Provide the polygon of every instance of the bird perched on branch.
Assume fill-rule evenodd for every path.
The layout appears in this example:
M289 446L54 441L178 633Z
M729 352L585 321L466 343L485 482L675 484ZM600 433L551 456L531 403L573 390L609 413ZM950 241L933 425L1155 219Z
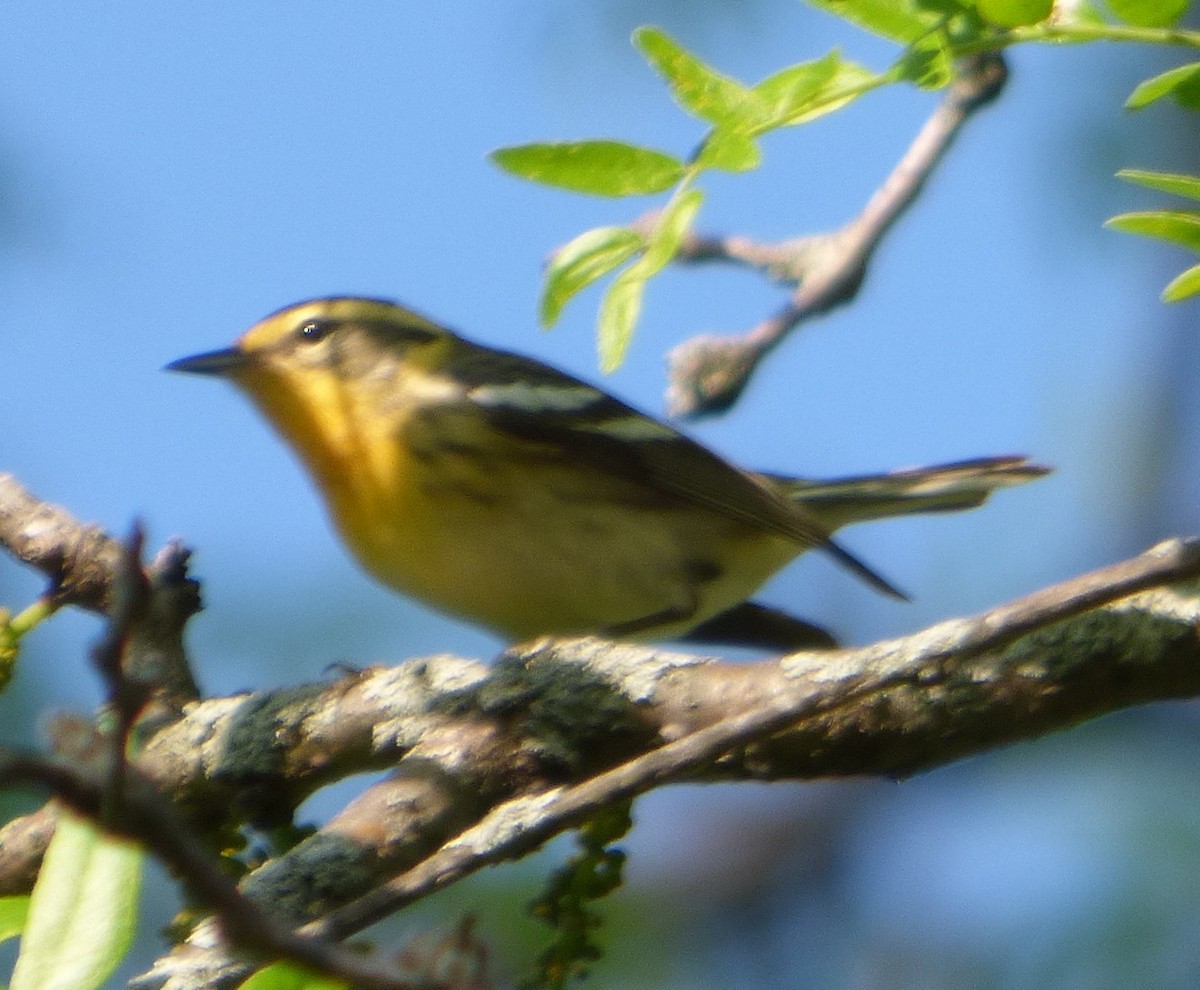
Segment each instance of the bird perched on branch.
M843 524L900 514L973 508L996 489L1039 477L1047 470L1018 457L987 458L888 474L819 482L744 471L674 429L584 382L532 359L478 345L393 302L336 296L288 306L254 325L233 347L175 361L167 369L225 377L245 392L300 457L316 482L339 533L367 571L392 588L518 641L541 635L593 634L644 639L695 638L786 648L827 642L826 634L801 620L746 602L763 582L803 551L818 547L885 594L904 596L830 537Z

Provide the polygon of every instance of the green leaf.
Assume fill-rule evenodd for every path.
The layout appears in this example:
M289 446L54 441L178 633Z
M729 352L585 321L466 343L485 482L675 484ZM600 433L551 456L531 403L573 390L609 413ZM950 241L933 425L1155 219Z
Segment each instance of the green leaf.
M1169 95L1187 109L1200 109L1200 62L1194 62L1168 71L1145 81L1138 85L1127 99L1125 105L1126 109L1136 110L1141 109Z
M654 229L648 237L643 255L616 278L601 303L598 324L598 349L602 371L609 373L619 367L628 348L641 308L646 282L664 267L675 255L703 200L703 192L691 188L676 195L662 212Z
M1123 169L1116 173L1117 177L1144 187L1200 201L1200 177L1187 175L1128 169Z
M1073 6L1061 5L1058 14L1063 24L1071 26L1093 26L1102 29L1108 22L1104 14L1098 6L1089 0L1077 0Z
M841 63L840 55L835 50L822 58L790 66L762 80L754 87L754 91L766 108L772 120L786 119L799 108L806 107L834 77Z
M646 277L631 267L617 276L603 298L598 315L598 337L597 344L601 368L605 374L612 373L622 362L632 337L633 329L639 317L646 284Z
M879 35L905 45L913 43L944 23L950 16L963 13L963 6L955 0L809 0L812 5Z
M1170 282L1165 288L1162 294L1163 302L1178 302L1200 293L1200 264L1186 270Z
M627 260L640 250L643 244L643 237L631 228L612 226L592 229L581 234L555 253L546 272L539 308L540 320L543 326L549 327L556 323L563 307L574 295Z
M6 941L20 935L25 926L29 908L30 897L26 895L0 897L0 942Z
M990 23L1007 28L1031 25L1042 21L1049 17L1053 7L1053 0L978 0L977 8L981 16Z
M754 90L765 107L767 126L778 127L800 124L837 109L882 82L881 77L858 64L845 60L835 51L820 59L791 66L761 81Z
M1158 211L1122 214L1107 221L1105 226L1131 233L1157 238L1180 245L1200 253L1200 214L1182 211Z
M1141 27L1164 27L1177 22L1189 6L1190 0L1107 0L1107 5L1117 17L1129 24Z
M48 596L43 596L24 608L15 616L6 608L0 608L0 691L4 690L11 681L13 670L18 658L21 644L25 636L56 612L57 605L53 604Z
M238 990L347 990L348 984L318 975L309 970L292 963L279 962L269 965L258 970L239 986Z
M700 189L690 189L677 194L664 209L647 241L645 253L633 266L644 270L646 277L653 276L672 260L702 203L704 195Z
M12 979L11 990L89 990L102 986L126 953L134 933L143 853L137 844L105 834L95 824L63 811L45 856L31 896L28 920Z
M614 141L595 140L574 142L540 143L497 149L489 157L498 167L527 180L583 193L613 197L652 194L667 190L682 178L685 170L684 164L674 157L655 150Z
M761 160L761 153L756 140L751 136L739 131L715 129L707 136L695 161L697 165L732 172L743 172L757 167Z
M836 72L821 90L811 108L798 115L794 114L789 116L789 122L793 123L835 110L871 90L888 82L888 78L855 62L839 58Z
M924 89L940 89L950 84L954 78L954 55L945 36L940 32L934 32L912 46L898 60L896 70L900 77Z
M754 92L739 82L718 72L681 46L663 31L652 27L643 27L634 32L633 42L670 86L673 97L684 110L720 128L744 128L752 125L761 115Z

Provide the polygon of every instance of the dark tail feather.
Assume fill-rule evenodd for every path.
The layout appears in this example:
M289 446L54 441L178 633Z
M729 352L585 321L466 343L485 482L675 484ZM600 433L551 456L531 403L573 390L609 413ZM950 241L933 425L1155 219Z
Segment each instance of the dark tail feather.
M832 555L834 559L860 577L873 587L886 594L906 602L911 601L910 597L833 540L829 539L822 545L822 549Z
M683 642L745 647L765 650L789 652L806 649L831 649L837 646L836 640L826 630L782 611L753 602L743 602L709 619L690 630L680 638Z
M831 531L847 524L903 514L967 510L982 505L995 490L1024 483L1045 475L1050 469L1020 456L1001 456L967 460L934 466L899 470L884 474L849 477L827 481L812 481L774 476L769 479L782 487L789 497L810 511Z

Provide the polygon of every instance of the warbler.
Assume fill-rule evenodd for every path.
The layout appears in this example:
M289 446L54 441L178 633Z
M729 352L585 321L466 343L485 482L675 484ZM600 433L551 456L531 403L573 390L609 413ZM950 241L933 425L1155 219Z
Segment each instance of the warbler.
M723 639L770 646L817 645L824 634L805 622L746 602L769 577L805 550L820 547L878 589L899 596L893 586L830 538L845 523L908 512L962 509L980 505L995 488L1027 481L1047 470L1018 457L987 458L936 467L820 483L741 470L673 428L572 376L532 359L474 343L423 316L385 300L333 296L281 308L252 327L232 347L174 361L166 369L225 377L246 393L307 466L342 538L367 571L384 584L517 642L543 635L595 634L643 639Z

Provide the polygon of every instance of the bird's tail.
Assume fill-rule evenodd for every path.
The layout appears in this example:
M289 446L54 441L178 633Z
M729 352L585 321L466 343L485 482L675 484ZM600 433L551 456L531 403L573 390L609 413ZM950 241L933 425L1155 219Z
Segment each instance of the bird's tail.
M786 494L811 512L831 531L848 524L910 513L926 513L967 510L982 505L995 490L1033 480L1048 473L1052 469L1031 462L1023 456L1000 456L967 460L929 467L902 469L883 474L859 476L823 481L767 476L769 481L780 486Z

